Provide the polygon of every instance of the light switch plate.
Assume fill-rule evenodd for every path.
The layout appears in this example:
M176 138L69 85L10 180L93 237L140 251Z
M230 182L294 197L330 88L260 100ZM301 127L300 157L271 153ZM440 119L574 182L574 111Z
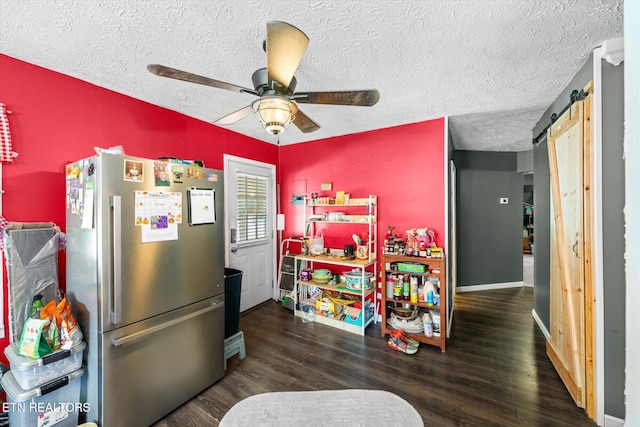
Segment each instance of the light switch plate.
M499 201L500 204L508 204L508 198L500 198Z

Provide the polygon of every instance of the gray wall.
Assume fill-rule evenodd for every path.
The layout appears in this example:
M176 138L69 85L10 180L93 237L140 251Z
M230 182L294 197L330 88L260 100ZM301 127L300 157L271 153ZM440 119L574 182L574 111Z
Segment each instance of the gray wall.
M603 181L603 260L604 290L605 390L605 413L624 419L625 414L624 397L625 371L625 281L624 258L624 194L625 190L623 148L624 128L624 87L623 83L624 63L616 67L602 60L602 75L603 97L602 101L603 119L602 175Z
M533 173L524 173L523 176L524 183L523 190L523 203L526 203L532 206L533 202L534 186L533 177ZM531 168L533 171L533 155L531 158L532 162L532 166Z
M533 146L531 150L522 151L517 153L517 171L522 173L533 172Z
M522 245L522 203L523 181L522 174L517 173L517 153L499 152L455 151L454 160L457 167L457 247L458 251L457 268L458 287L523 281ZM499 198L508 197L509 203L505 205L499 204Z
M546 138L534 148L534 172L533 177L535 190L533 195L534 207L534 310L548 331L549 327L550 297L550 211L550 184L549 167Z
M605 414L624 419L625 415L624 400L625 332L624 313L625 302L624 251L624 224L623 219L624 193L623 128L623 65L615 67L603 61L602 77L603 91L603 121L602 125L603 139L602 177L603 183L603 220L604 328ZM548 157L546 139L534 148L534 188L535 226L534 309L548 330L549 327L549 249L550 205ZM559 113L568 102L571 91L575 89L580 90L593 78L593 60L591 56L582 68L543 116L534 129L532 134L536 137L549 122L551 113Z
M629 326L626 330L626 381L625 396L628 403L625 414L626 425L631 426L640 425L640 355L640 342L637 338L637 329L630 326L640 324L640 288L637 281L640 276L640 200L638 196L638 186L640 186L640 170L637 165L640 164L640 124L638 120L640 112L640 50L636 47L640 46L640 26L632 24L624 27L625 65L625 151L626 164L625 169L625 217L626 245L625 249L626 261L626 282L630 284L626 288L626 322ZM640 23L640 3L635 0L624 0L624 19L629 23Z

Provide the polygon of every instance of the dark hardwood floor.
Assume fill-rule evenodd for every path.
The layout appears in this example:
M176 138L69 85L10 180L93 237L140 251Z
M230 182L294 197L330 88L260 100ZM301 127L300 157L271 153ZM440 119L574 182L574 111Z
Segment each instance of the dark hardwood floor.
M360 388L386 390L401 396L415 407L422 416L426 426L596 426L573 402L545 354L545 339L533 320L531 313L533 289L527 287L457 294L454 317L446 354L438 348L421 344L418 353L410 356L387 348L387 338L381 337L379 325L372 325L362 337L316 323L304 323L278 304L271 301L242 314L239 327L245 334L247 357L241 361L237 355L231 358L224 378L157 423L155 427L216 426L227 410L240 400L258 393L278 391ZM351 425L357 425L358 408L353 408L354 419ZM317 420L321 414L310 413L310 420Z

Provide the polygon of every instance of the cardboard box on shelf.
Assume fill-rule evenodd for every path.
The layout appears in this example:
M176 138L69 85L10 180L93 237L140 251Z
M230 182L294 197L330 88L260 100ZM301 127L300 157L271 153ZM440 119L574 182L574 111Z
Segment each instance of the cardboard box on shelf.
M329 301L323 301L321 298L316 301L316 314L318 314L327 317L339 318L342 314L345 307L341 304L335 302Z

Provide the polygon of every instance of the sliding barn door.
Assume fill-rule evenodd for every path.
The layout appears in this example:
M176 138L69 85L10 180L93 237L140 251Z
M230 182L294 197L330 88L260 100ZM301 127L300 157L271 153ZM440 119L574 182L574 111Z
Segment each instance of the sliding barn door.
M550 292L550 338L547 343L547 353L577 406L585 408L591 417L595 416L593 353L593 295L590 262L591 257L589 184L590 180L590 97L576 102L550 128L547 135L551 184L551 191Z

